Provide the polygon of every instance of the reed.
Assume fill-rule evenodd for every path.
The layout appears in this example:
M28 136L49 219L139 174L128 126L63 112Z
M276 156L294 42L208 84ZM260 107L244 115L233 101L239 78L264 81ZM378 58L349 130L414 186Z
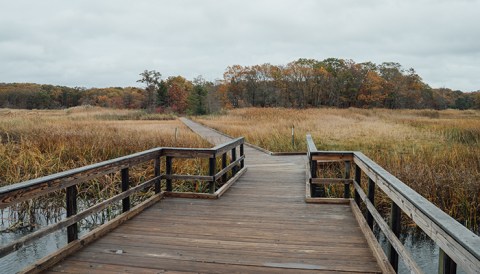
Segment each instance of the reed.
M236 137L245 135L246 141L273 151L306 151L305 134L311 133L319 150L350 150L361 151L423 196L474 231L480 232L480 112L472 110L467 111L449 110L442 111L430 110L345 109L308 109L304 110L271 108L246 108L231 110L224 114L196 117L197 121ZM377 199L380 207L387 209L389 204L385 197ZM295 130L294 146L292 143L291 130L293 125Z
M157 114L147 114L133 110L112 110L93 107L78 107L67 110L43 111L10 110L6 109L0 110L0 186L11 184L83 166L157 147L210 147L212 146L190 130L174 117ZM0 230L12 230L16 228L33 228L38 225L52 222L64 216L65 191L59 191L48 195L18 204L1 212ZM111 197L120 191L120 174L112 174L79 184L79 192L80 208L85 208L97 202ZM153 176L153 163L147 163L134 168L130 171L133 186ZM94 216L84 222L94 225L100 224L106 219L113 217L118 210L114 206L99 215ZM180 172L193 173L200 168L198 163L177 161L173 167ZM186 182L178 182L175 186L178 191L193 191L196 185ZM138 194L132 198L134 204L143 198L142 195L150 195L151 191Z

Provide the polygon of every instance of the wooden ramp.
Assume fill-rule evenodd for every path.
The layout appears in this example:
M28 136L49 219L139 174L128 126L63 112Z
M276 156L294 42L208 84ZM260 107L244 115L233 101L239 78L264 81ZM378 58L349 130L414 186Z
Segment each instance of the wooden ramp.
M213 273L311 273L377 273L381 271L349 205L321 204L305 204L305 170L306 156L272 156L249 147L245 147L246 163L248 170L219 200L167 198L152 206L103 237L53 267L49 272L86 273L166 273L192 272ZM185 119L185 124L214 144L222 143L230 139L209 129Z

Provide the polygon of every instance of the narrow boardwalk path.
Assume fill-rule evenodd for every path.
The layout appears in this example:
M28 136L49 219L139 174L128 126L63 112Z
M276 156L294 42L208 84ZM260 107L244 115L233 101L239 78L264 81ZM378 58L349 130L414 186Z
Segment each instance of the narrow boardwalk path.
M149 208L137 216L54 267L49 272L116 273L122 272L143 273L184 273L188 272L221 273L380 273L380 269L348 205L305 204L304 200L305 194L305 156L272 156L246 146L245 152L248 171L218 200L205 200L168 198ZM230 139L189 120L183 119L184 123L213 144L222 143Z

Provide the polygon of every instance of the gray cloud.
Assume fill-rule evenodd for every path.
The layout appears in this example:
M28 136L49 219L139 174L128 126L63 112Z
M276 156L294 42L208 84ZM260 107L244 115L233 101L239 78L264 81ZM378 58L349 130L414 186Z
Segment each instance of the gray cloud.
M178 1L101 1L81 0L67 1L56 0L36 1L30 0L0 1L0 82L33 82L59 84L73 86L122 86L137 85L138 74L145 69L155 69L165 76L182 75L191 78L201 74L210 80L221 78L226 67L233 64L250 65L263 63L284 64L301 57L321 59L332 57L353 59L358 62L369 61L377 62L392 61L401 63L405 68L413 67L431 87L446 87L468 91L480 89L480 18L480 1L415 0L395 1L368 0L364 1L343 0L335 1L294 0L282 1L267 0L245 1L182 0Z

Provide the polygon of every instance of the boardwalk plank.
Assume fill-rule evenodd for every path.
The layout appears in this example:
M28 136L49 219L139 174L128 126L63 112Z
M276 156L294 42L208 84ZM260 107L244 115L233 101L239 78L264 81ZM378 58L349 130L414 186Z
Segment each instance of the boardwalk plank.
M247 146L245 150L247 171L219 200L204 200L168 198L144 211L136 217L54 267L50 273L77 273L81 272L112 273L126 272L143 273L183 273L190 272L217 273L381 273L380 269L354 217L349 205L309 204L304 203L305 187L305 156L271 156ZM214 145L231 140L226 137L188 120L183 121Z

